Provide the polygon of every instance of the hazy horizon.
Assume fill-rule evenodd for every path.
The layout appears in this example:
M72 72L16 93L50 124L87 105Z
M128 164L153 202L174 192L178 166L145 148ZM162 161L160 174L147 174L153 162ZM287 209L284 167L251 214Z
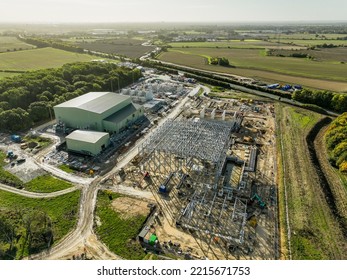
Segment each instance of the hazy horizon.
M296 23L347 22L345 12L347 8L347 0L332 0L328 2L308 0L304 1L294 0L289 1L279 0L266 0L262 1L246 0L242 2L234 0L192 0L188 1L178 0L174 1L160 0L77 0L2 0L0 14L0 23L37 24L56 24L93 23L97 24L108 23L191 23L230 23Z

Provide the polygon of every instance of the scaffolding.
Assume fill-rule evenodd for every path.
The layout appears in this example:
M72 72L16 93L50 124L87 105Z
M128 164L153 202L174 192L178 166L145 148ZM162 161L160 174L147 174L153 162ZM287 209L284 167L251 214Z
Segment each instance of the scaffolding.
M158 180L154 189L159 187L163 180L171 174L175 174L175 190L163 200L164 204L176 209L172 210L176 224L185 229L198 230L206 235L218 237L239 243L243 243L243 229L246 222L246 216L247 205L246 201L234 195L232 189L228 189L223 186L222 170L226 160L227 152L232 142L231 133L239 128L240 122L236 119L229 122L203 119L195 120L173 120L169 119L139 147L139 154L142 161L140 165L142 170L157 176L162 176L162 181ZM175 196L179 191L189 197Z
M226 154L231 142L230 134L235 128L236 122L223 122L207 120L177 120L175 121L171 119L167 121L139 147L139 154L141 158L147 159L152 159L154 166L150 166L144 167L145 170L157 173L185 172L191 172L199 175L202 181L209 184L216 184L220 175L226 158Z

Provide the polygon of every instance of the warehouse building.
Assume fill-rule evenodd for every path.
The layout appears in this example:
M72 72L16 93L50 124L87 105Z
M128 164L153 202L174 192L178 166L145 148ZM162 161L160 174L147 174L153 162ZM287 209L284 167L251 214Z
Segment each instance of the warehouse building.
M80 130L76 130L69 134L66 138L66 142L68 150L71 151L87 155L91 155L94 156L98 154L108 146L110 142L110 137L108 133L103 132L89 131Z
M120 130L134 122L144 114L144 110L142 106L131 103L131 97L118 94L111 92L90 92L55 106L54 107L54 111L57 121L64 124L68 128L97 131L102 132L118 133Z

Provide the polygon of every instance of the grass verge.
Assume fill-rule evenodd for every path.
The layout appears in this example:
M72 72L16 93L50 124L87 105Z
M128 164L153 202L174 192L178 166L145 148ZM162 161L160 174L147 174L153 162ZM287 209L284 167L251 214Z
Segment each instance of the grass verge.
M306 110L283 105L278 105L276 109L277 123L277 135L280 142L282 139L283 149L279 166L279 177L280 225L282 236L282 243L287 237L285 209L284 184L287 190L287 200L289 220L291 236L291 250L293 259L342 259L346 257L346 253L342 249L344 239L338 224L328 205L323 191L320 184L320 180L316 170L312 164L309 156L306 136L315 124L323 117L319 114ZM285 173L282 166L285 165Z
M50 175L46 174L38 177L25 184L25 188L27 191L43 193L48 193L63 190L69 188L70 188L74 185L68 182L54 177Z
M141 228L147 216L138 215L124 220L118 213L113 210L111 204L113 200L121 196L120 194L112 193L112 201L106 192L99 191L96 209L96 216L100 219L100 223L96 223L95 228L97 234L103 243L104 242L112 252L126 259L143 259L146 255L141 246L136 239L137 235Z

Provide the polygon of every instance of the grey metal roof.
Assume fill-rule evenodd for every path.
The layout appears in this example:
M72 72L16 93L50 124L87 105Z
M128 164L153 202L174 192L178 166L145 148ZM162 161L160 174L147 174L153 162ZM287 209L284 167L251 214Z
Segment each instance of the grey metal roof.
M129 116L130 115L134 113L140 108L141 108L141 105L131 103L120 110L118 111L103 120L106 121L116 123L117 123L123 120Z
M110 92L90 92L55 106L56 107L65 107L77 108L88 111L100 114L126 100L130 100L131 97Z
M73 140L81 141L91 143L95 143L99 141L100 139L106 135L110 136L108 135L110 134L103 132L92 131L80 130L76 130L67 136L66 135L66 139Z

